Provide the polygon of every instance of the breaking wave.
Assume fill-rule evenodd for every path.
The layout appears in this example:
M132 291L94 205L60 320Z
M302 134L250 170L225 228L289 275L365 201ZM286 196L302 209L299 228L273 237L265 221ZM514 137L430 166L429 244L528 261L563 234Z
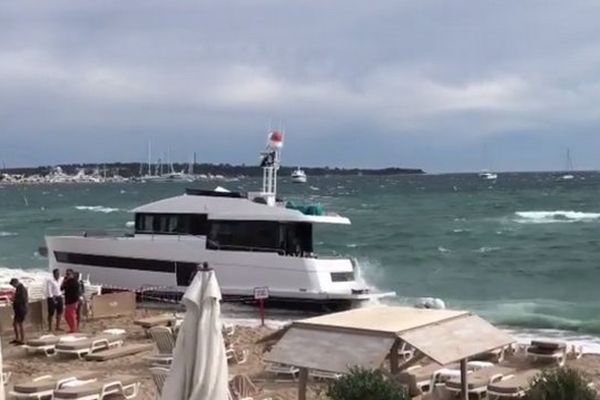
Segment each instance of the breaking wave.
M88 211L106 213L111 213L121 211L120 209L101 206L75 206L76 209L82 211Z
M517 218L515 222L522 223L538 224L557 223L589 222L600 220L600 213L558 210L556 211L524 211L516 212L515 214Z

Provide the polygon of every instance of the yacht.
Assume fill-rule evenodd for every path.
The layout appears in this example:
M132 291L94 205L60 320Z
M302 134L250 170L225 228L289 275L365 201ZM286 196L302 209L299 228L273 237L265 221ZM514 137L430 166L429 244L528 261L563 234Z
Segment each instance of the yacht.
M270 132L267 148L262 154L263 180L261 191L247 193L231 192L222 188L212 191L188 189L184 194L143 205L135 209L135 233L121 237L113 237L85 234L78 236L46 236L50 270L57 268L63 273L69 267L89 277L91 281L106 288L166 293L183 293L193 278L200 264L207 262L215 271L225 300L252 300L255 288L268 288L269 296L267 304L296 308L312 308L341 309L353 307L367 301L396 295L392 292L376 294L358 279L358 263L350 258L330 258L318 256L313 249L313 228L318 225L349 225L351 220L337 214L327 213L319 206L295 206L276 197L277 174L283 137L279 131Z
M498 177L499 176L495 173L488 171L483 171L479 173L479 177L485 180L496 180Z
M307 176L305 172L300 168L298 167L297 169L292 172L291 177L293 183L306 183L307 181Z

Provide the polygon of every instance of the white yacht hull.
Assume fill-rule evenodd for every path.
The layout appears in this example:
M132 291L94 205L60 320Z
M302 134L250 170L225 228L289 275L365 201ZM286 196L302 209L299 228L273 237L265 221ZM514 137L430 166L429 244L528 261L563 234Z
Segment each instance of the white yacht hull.
M306 183L307 181L307 177L305 176L292 176L291 179L293 183Z
M205 238L191 236L137 235L133 237L88 237L68 236L46 237L50 269L58 268L63 273L69 267L81 273L92 282L108 288L142 291L171 292L184 292L190 279L189 271L205 261L215 270L224 298L252 298L255 287L268 287L271 300L285 302L312 302L324 304L337 303L350 306L355 303L393 295L394 293L377 294L369 293L365 286L355 281L332 281L332 273L354 273L353 261L346 259L322 259L281 255L277 253L215 250L206 249Z

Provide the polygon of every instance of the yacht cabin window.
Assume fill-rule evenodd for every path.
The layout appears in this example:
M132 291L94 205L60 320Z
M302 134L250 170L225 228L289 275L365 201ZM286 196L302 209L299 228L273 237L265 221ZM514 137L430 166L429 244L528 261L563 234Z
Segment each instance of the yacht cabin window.
M215 220L210 222L210 227L208 235L207 248L212 249L239 251L252 251L275 252L285 255L294 256L309 256L313 253L312 238L312 225L308 223L289 223L273 221L237 221Z
M135 232L138 234L195 235L201 235L206 236L208 231L207 214L145 214L137 213L135 223Z

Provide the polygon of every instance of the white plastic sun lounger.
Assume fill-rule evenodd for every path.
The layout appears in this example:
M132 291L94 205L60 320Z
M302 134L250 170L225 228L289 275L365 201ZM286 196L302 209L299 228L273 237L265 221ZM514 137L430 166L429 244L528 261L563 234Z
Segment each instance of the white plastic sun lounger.
M148 361L149 361L156 366L169 366L173 360L173 350L174 350L176 341L173 332L170 328L163 326L156 326L149 329L149 334L155 343L158 350L158 354L150 355L143 358Z
M56 355L55 350L56 346L60 340L64 339L69 340L72 338L81 337L85 337L85 335L79 334L73 334L57 336L58 335L49 334L48 335L44 335L34 339L27 340L25 344L20 347L24 348L29 353L36 353L40 352L45 354L48 358L49 357Z
M532 379L534 379L541 371L537 369L532 369L530 370L520 371L506 377L498 382L488 384L488 396L493 399L506 398L520 398L525 397L530 387Z
M508 376L512 375L515 371L513 368L498 366L485 368L469 373L467 380L468 393L475 396L479 399L484 399L487 392L488 385L499 381ZM462 388L461 385L461 377L457 376L445 382L446 389L451 392L460 393Z
M569 355L572 355L578 359L583 355L582 346L571 344L561 341L532 340L530 345L526 347L526 353L527 357L531 358L535 361L542 359L549 360L557 362L559 366L564 366Z
M105 330L102 334L88 338L86 337L78 337L67 340L62 340L56 345L55 350L57 354L72 355L76 355L82 360L85 356L85 355L115 347L121 346L124 341L125 331L120 329L116 329L114 330Z
M317 380L327 380L332 381L337 380L343 376L343 374L321 370L310 370L309 372L309 376Z
M226 350L225 354L228 361L232 361L238 365L243 364L248 360L249 355L249 351L245 349L241 350L241 355L233 346L229 346Z
M99 373L95 371L80 371L78 372L73 372L57 375L49 375L39 376L28 381L14 384L13 388L9 393L10 397L17 400L34 399L39 400L48 398L52 398L55 390L61 389L64 385L74 381L91 381L98 378Z
M170 370L169 368L159 367L151 367L149 369L159 396L161 395L164 384L169 374Z
M117 393L122 394L127 399L132 399L138 396L140 386L140 382L137 377L125 375L116 375L102 379L90 382L82 381L71 382L65 385L60 389L54 391L54 400L101 400L106 396L110 394Z
M292 366L287 365L278 363L271 363L269 362L265 364L265 371L270 373L276 376L281 375L286 375L290 376L292 380L296 380L299 373L299 368Z

